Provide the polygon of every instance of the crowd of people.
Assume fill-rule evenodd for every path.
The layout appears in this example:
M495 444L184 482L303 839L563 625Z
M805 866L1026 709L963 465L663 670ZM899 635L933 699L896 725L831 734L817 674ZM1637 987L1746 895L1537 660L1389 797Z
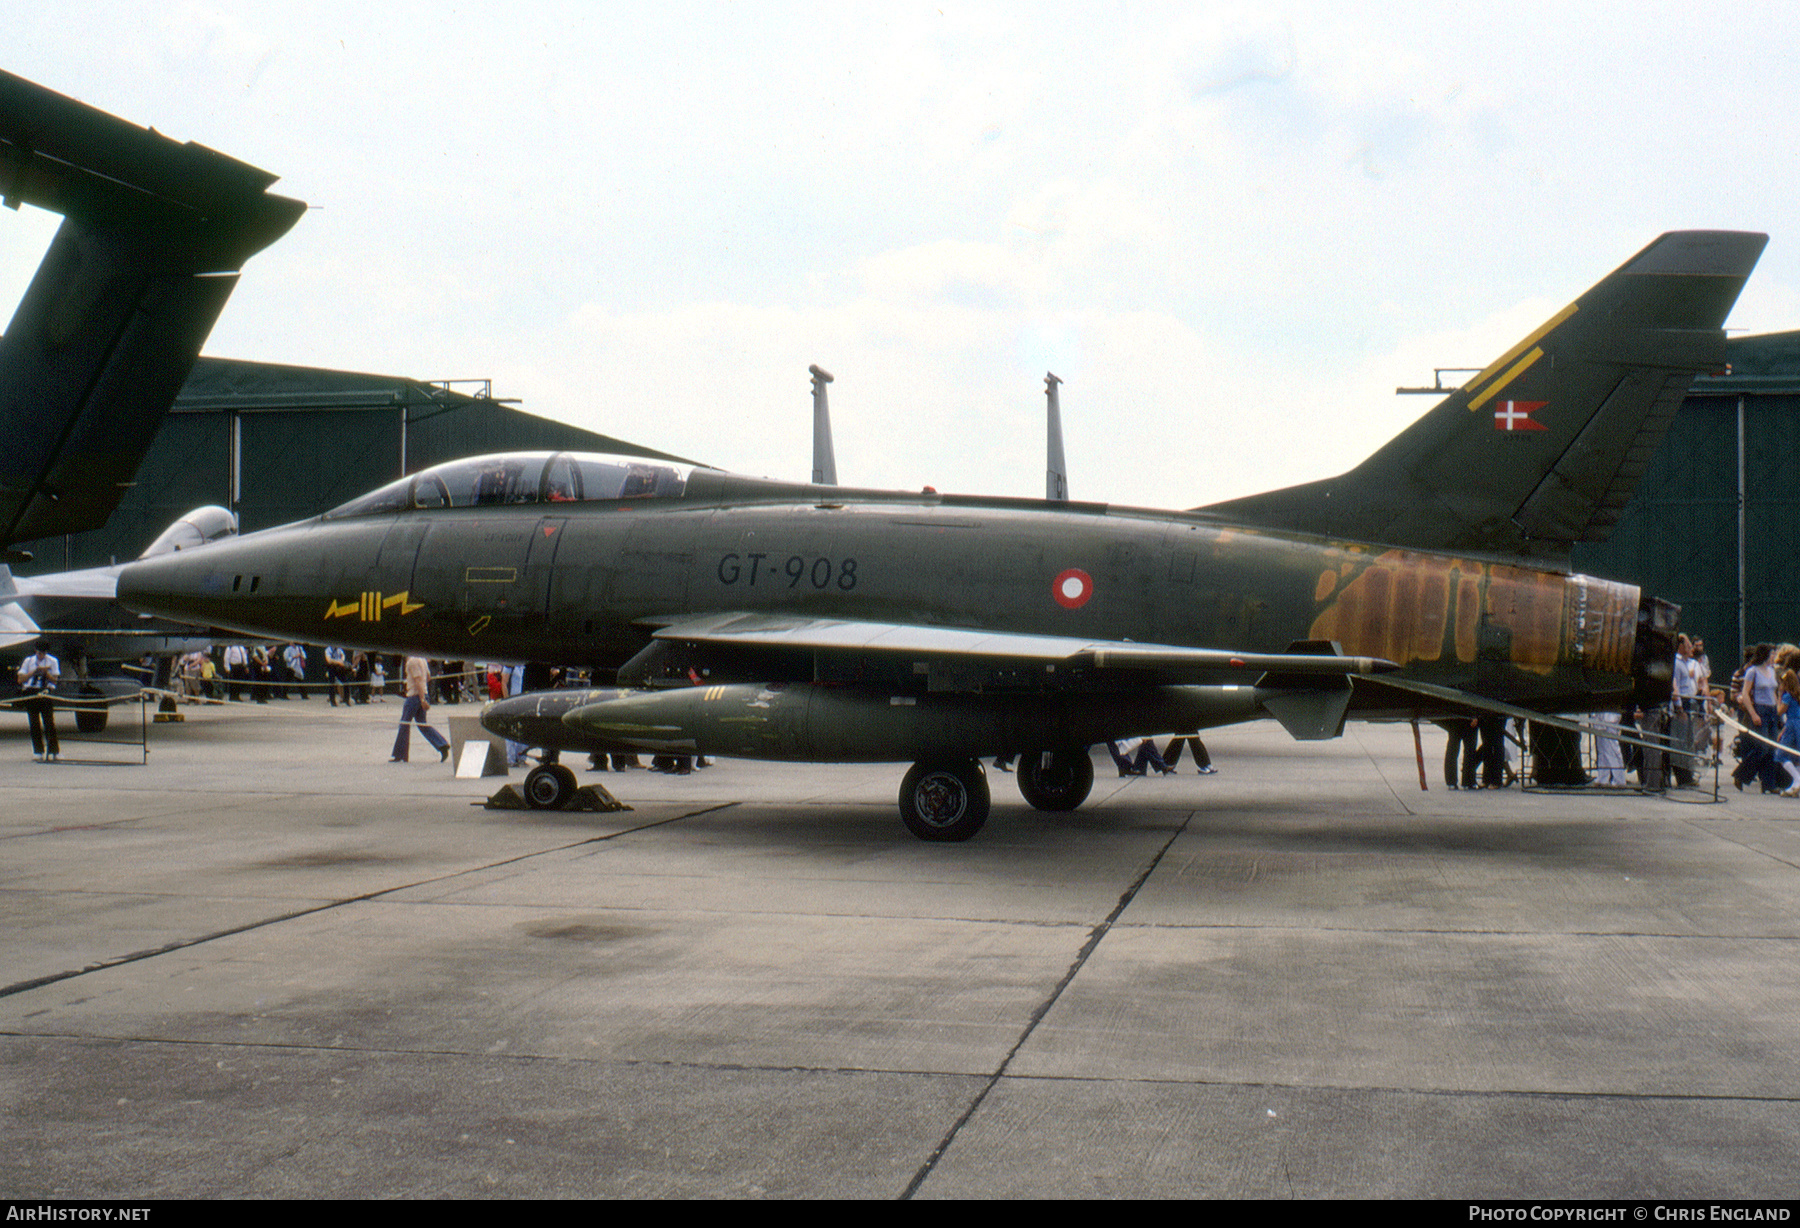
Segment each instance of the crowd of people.
M1728 729L1737 726L1743 730L1729 741L1735 763L1730 779L1739 792L1755 781L1763 792L1800 798L1800 645L1760 643L1744 648L1742 663L1724 685L1716 684L1703 638L1678 635L1666 734L1672 747L1667 766L1677 785L1693 785L1699 768L1724 762ZM1645 760L1639 747L1621 748L1600 738L1599 754L1600 784L1625 784L1625 770L1643 771ZM1644 725L1643 714L1628 709L1617 722L1623 728L1634 729Z
M395 688L404 697L403 657L355 651L333 646L318 649L323 679L310 674L308 647L298 643L263 645L235 644L196 650L178 658L173 686L190 704L210 700L267 702L294 699L306 700L322 692L331 706L380 702L389 691L390 665L394 667ZM429 702L455 703L482 695L486 671L502 667L466 667L464 661L429 661Z
M1707 702L1720 710L1735 709L1736 719L1746 729L1734 740L1733 749L1738 761L1731 778L1739 792L1756 780L1764 793L1776 792L1788 797L1800 797L1800 645L1763 643L1746 648L1742 664L1725 691L1709 690ZM1692 668L1699 673L1704 655L1695 658ZM1722 743L1722 738L1715 738L1715 752Z

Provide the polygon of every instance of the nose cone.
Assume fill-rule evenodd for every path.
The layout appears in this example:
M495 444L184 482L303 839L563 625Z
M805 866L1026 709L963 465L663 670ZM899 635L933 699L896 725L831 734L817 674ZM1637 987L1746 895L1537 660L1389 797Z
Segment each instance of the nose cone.
M209 560L205 550L182 550L132 562L123 567L118 579L118 600L129 609L139 613L159 615L181 621L207 624L212 622L230 588L231 579Z
M118 581L118 601L128 609L194 625L229 629L257 635L283 635L292 614L277 597L285 545L277 537L258 534L249 537L225 540L135 561L122 568ZM269 530L268 535L280 535L283 530Z

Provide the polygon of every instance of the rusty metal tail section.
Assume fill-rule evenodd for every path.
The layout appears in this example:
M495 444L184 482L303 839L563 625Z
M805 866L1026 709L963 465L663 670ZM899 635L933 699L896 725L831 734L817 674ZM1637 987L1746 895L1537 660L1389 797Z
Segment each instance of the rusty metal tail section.
M1579 575L1567 577L1574 598L1567 606L1572 618L1564 637L1575 645L1579 662L1587 670L1610 675L1627 675L1631 674L1641 595L1639 587Z
M1591 578L1454 556L1391 550L1368 554L1350 552L1318 576L1310 639L1337 641L1348 652L1394 660L1415 675L1449 680L1450 685L1480 687L1523 674L1545 683L1563 673L1567 684L1600 682L1608 692L1632 672L1640 595L1635 587Z

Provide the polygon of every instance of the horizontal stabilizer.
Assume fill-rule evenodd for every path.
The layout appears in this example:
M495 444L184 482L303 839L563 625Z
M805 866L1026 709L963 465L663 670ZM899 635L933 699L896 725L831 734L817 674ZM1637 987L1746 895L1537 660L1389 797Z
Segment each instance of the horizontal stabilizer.
M1762 234L1695 230L1665 234L1536 330L1356 468L1338 477L1209 506L1206 510L1247 524L1418 549L1532 557L1561 563L1576 541L1602 541L1610 534L1695 377L1724 367L1724 322L1768 239Z
M1382 684L1438 700L1454 707L1471 708L1575 733L1614 739L1620 743L1658 751L1677 750L1673 741L1653 734L1612 726L1597 726L1565 716L1547 714L1486 696L1396 676L1382 679Z

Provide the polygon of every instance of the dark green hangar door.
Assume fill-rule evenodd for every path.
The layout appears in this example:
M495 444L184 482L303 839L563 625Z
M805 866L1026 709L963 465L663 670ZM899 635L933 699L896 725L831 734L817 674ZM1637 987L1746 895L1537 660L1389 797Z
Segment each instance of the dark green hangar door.
M1716 684L1724 685L1736 665L1741 644L1800 640L1800 332L1730 338L1727 342L1728 371L1697 379L1665 435L1610 540L1576 546L1572 562L1577 571L1631 583L1681 606L1681 628L1705 640Z

